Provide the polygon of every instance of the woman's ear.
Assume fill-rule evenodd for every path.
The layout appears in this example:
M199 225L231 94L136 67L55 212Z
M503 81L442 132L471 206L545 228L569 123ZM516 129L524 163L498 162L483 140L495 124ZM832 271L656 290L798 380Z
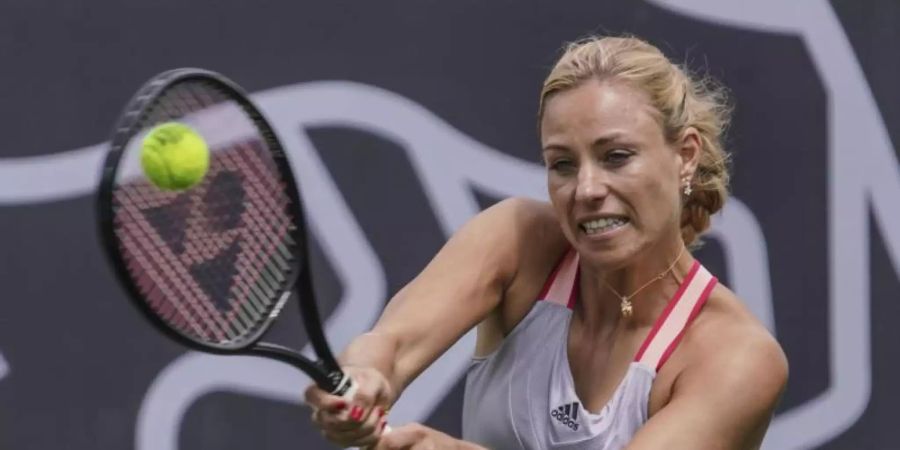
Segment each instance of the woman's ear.
M682 133L680 138L677 143L677 149L681 164L679 176L680 179L692 179L699 164L702 151L702 147L701 138L698 130L693 127L687 127Z

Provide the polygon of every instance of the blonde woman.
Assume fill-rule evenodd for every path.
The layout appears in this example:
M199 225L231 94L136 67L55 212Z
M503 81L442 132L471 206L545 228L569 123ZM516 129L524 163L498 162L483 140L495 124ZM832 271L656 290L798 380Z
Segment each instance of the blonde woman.
M779 345L738 299L694 258L689 249L727 198L728 172L721 136L730 114L722 91L706 80L694 79L650 44L634 37L603 37L571 43L545 80L539 104L539 125L550 203L519 199L506 200L484 211L453 236L425 269L393 298L372 331L355 339L342 356L342 363L360 384L359 394L347 403L312 386L305 393L315 421L329 440L344 446L376 445L379 449L421 448L566 449L713 449L758 448L787 379L787 362ZM407 385L469 329L478 326L475 355L467 376L463 412L463 441L414 423L382 435L385 413Z

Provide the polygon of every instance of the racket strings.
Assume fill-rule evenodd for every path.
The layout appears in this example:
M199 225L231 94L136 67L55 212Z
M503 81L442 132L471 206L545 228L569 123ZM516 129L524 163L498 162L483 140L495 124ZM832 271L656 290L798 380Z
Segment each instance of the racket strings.
M161 273L169 278L183 295L188 307L192 307L191 313L205 319L204 325L214 333L216 340L234 339L236 335L252 324L237 325L229 313L237 311L228 311L222 318L221 310L213 305L214 301L201 301L205 297L210 297L195 281L205 280L209 283L225 286L230 284L226 274L212 266L203 266L204 261L215 261L217 257L221 257L221 250L217 255L215 248L223 249L226 243L235 241L219 234L211 240L195 232L197 227L189 227L187 241L200 243L197 247L187 246L185 253L189 261L182 261L181 255L169 254L165 261L170 266L175 266L175 270L163 264ZM275 291L270 280L266 280L253 264L242 264L238 263L239 276L238 280L244 279L259 280L248 299L250 304L254 305L257 318L275 299ZM164 255L168 247L160 238L155 241L157 251L163 250ZM141 231L149 235L157 234L152 228L145 226ZM201 337L210 339L209 333L205 333ZM220 304L229 300L218 299ZM236 236L232 229L229 235ZM158 263L159 257L151 260ZM170 291L167 300L173 297ZM183 308L179 311L183 313L187 310ZM193 275L187 278L186 274Z
M148 222L139 207L129 204L129 200L135 199L135 192L127 190L118 191L124 194L118 199L124 213L129 216L116 216L119 223L117 234L124 249L126 258L133 273L152 282L143 293L155 310L171 313L177 312L183 315L182 320L191 324L191 329L201 336L215 335L217 341L226 340L226 336L235 334L223 329L221 321L215 323L217 317L211 314L206 305L196 299L203 294L193 278L185 276L190 266L184 264L165 239L162 233ZM181 301L169 302L168 299L180 298ZM172 320L172 316L162 315L164 319ZM173 309L164 303L172 303Z
M132 226L124 225L117 233L124 251L127 266L132 275L145 282L139 285L143 296L164 320L173 324L188 325L195 335L204 336L219 332L219 327L211 323L208 314L197 313L204 309L194 301L189 289L180 278L180 271L172 268L172 264L167 262L158 249L166 247L158 242L151 242L154 235L153 231L136 229L143 222L136 217ZM186 301L171 302L166 299L183 297ZM188 331L182 326L180 330ZM224 338L219 334L218 339Z
M245 128L258 133L221 143L215 139L216 129L198 130L212 144L209 170L204 180L194 188L181 192L163 192L142 178L118 180L113 193L115 230L126 265L143 297L160 318L182 333L203 341L225 345L249 338L264 324L288 282L297 245L290 237L294 221L288 212L291 200L264 138L245 115L240 119L251 123ZM174 86L160 97L143 117L144 130L160 123L190 117L201 117L209 112L231 108L239 115L243 110L220 91L207 84L185 82Z

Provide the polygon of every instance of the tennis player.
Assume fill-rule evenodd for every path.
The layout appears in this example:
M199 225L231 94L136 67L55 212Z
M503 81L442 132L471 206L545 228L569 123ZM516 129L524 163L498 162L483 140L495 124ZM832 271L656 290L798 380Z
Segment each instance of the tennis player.
M729 174L721 137L730 115L723 90L710 80L694 78L647 42L633 37L602 37L571 43L545 80L540 100L539 120L543 159L546 164L550 203L521 199L505 200L479 214L452 237L419 276L394 296L372 331L355 339L340 359L361 388L348 403L311 386L305 397L314 410L313 419L328 439L342 446L374 445L379 449L491 448L496 449L758 449L789 374L786 359L778 343L735 296L692 256L690 249L726 200ZM407 385L467 331L477 326L477 346L467 377L463 411L463 441L415 423L382 435L387 410Z

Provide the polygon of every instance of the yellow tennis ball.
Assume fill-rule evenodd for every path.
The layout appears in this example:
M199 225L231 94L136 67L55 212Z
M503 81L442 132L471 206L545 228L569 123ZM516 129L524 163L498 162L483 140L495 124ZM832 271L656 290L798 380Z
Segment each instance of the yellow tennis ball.
M206 142L195 130L184 124L173 122L166 122L155 127L143 138L141 152L141 165L146 176L158 187L165 190L183 190L194 186L202 180L209 167L209 151Z

